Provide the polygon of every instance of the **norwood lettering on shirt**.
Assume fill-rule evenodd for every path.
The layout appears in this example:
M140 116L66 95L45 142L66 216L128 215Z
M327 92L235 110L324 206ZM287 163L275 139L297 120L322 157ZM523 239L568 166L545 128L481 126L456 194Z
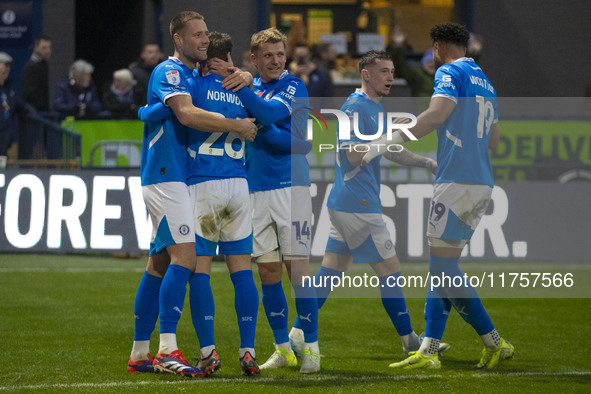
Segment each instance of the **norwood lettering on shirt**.
M207 93L207 100L224 101L233 104L238 105L243 107L243 105L240 99L235 94L228 92L222 92L218 91L208 90Z

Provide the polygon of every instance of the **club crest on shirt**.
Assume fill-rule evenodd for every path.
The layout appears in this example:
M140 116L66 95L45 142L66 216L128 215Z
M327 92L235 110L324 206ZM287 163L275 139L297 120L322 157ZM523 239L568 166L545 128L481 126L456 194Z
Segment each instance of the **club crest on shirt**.
M184 224L183 224L179 227L179 231L181 235L187 235L189 233L190 229L188 225Z
M170 70L172 71L168 71L165 73L167 80L170 84L177 85L180 83L180 75L178 71L179 70Z

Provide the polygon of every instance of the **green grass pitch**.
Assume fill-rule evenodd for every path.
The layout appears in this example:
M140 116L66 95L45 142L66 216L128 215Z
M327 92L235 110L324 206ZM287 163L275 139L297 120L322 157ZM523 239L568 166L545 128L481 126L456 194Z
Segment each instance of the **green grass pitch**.
M318 316L322 371L313 375L300 375L297 368L267 371L257 378L243 378L240 373L237 350L239 342L231 281L224 264L214 264L212 283L216 305L216 343L222 362L222 371L209 379L190 380L177 376L127 373L126 368L133 337L133 306L135 293L145 265L145 260L124 260L106 257L0 254L0 345L2 360L0 371L0 392L58 392L63 393L94 392L114 393L121 392L196 392L203 389L212 392L371 392L591 392L591 364L588 353L591 349L591 301L587 298L562 299L542 298L507 298L485 299L484 304L499 332L516 347L515 359L504 362L497 370L481 372L472 369L481 349L481 340L455 311L450 315L444 339L453 346L442 358L442 368L438 370L402 371L389 369L387 364L402 359L401 344L378 298L346 299L336 298L328 300ZM191 321L188 300L178 330L178 342L188 359L198 356L198 344ZM262 364L273 351L273 337L260 304L256 342L258 359ZM415 332L424 330L423 298L408 298L407 303ZM152 338L151 353L157 353L157 329ZM290 298L290 325L294 318L294 301ZM589 265L581 264L580 272L589 272ZM254 281L261 287L257 276Z

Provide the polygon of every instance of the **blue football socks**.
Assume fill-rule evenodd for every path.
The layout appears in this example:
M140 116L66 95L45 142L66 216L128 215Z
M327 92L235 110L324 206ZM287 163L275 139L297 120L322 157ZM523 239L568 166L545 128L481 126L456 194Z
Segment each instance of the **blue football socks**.
M492 331L494 327L488 316L476 291L469 283L464 283L463 274L459 268L458 264L459 258L448 258L431 256L429 260L431 275L440 277L441 281L441 286L437 289L439 294L443 299L447 298L462 318L474 328L479 335L483 335ZM436 309L440 310L442 306L448 308L447 302L442 305L441 302L437 301L437 297L433 297L433 315L437 314Z
M320 309L325 302L331 291L331 278L335 276L340 277L343 273L340 271L325 267L321 266L319 270L312 279L312 286L316 292L317 302L317 308ZM303 329L299 316L297 316L293 326L294 327L299 329Z
M293 285L296 300L295 301L299 323L304 333L304 338L306 343L318 342L318 305L315 290L309 282L302 285Z
M261 284L262 292L262 301L267 319L274 335L275 343L278 344L289 342L288 331L288 307L286 297L282 285L282 280L274 284Z
M193 273L189 281L190 287L190 305L192 320L199 342L201 348L214 345L214 325L215 307L213 295L210 282L210 276L204 273Z
M397 286L397 279L400 275L400 271L393 274L379 277L380 291L383 305L398 333L401 336L407 335L413 332L411 325L410 318L405 302L403 292L401 287Z
M256 326L259 302L258 295L258 291L254 282L252 270L241 270L230 275L235 289L235 304L241 340L240 348L254 348Z
M162 282L159 299L160 334L169 333L176 334L177 323L181 316L184 304L187 284L191 275L191 270L176 264L170 264Z
M163 279L150 274L146 270L141 280L136 295L134 306L135 325L134 334L134 341L149 341L158 318L159 310L159 297L160 289Z

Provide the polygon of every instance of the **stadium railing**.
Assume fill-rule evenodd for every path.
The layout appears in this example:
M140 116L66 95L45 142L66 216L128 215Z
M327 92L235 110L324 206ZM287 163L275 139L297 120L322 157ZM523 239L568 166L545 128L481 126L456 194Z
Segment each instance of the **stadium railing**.
M43 167L66 168L81 168L81 136L64 128L59 124L45 118L37 114L19 117L18 150L18 160L9 160L9 164L22 166Z

